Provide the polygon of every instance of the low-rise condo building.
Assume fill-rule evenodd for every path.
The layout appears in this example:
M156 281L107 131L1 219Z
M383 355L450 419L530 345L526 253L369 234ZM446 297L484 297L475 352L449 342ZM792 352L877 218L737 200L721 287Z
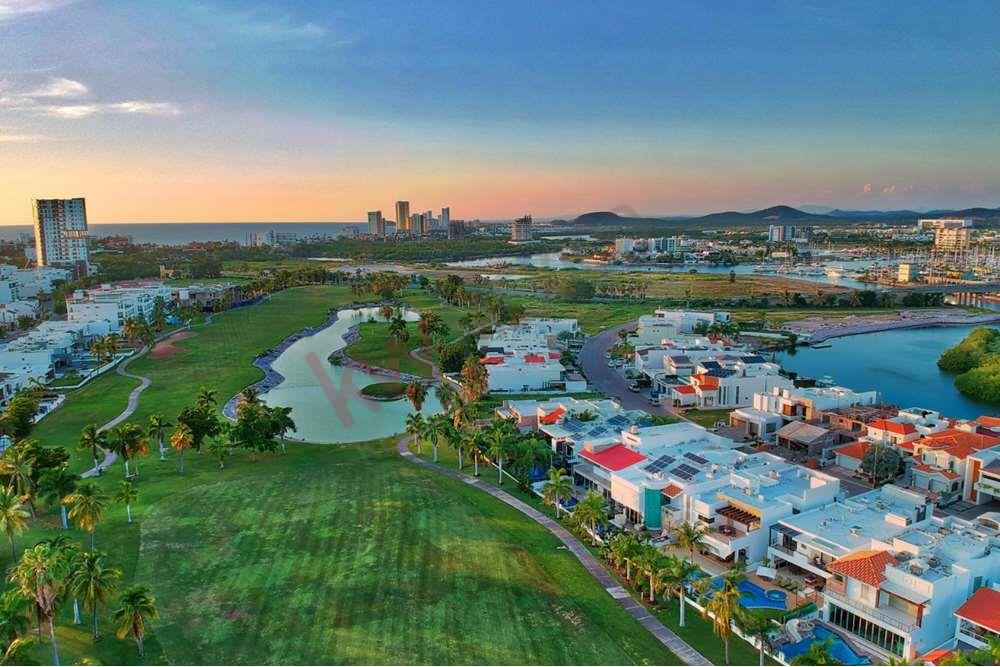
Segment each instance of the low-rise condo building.
M829 411L849 407L874 405L877 399L876 391L856 392L843 387L812 387L808 388L786 387L775 387L768 391L755 393L749 406L737 409L730 416L730 425L743 430L747 437L766 442L774 442L780 429L794 421L810 421L823 422L823 415Z
M637 345L658 345L664 339L674 338L679 335L695 333L714 324L727 324L730 320L730 313L722 311L701 311L658 309L651 315L644 315L639 317L637 328L631 339Z

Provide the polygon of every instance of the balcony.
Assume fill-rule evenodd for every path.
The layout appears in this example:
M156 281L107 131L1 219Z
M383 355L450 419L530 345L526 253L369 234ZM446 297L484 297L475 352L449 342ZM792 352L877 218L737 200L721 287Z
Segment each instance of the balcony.
M773 556L815 574L825 578L829 576L824 563L820 560L814 557L810 557L804 552L793 550L787 547L775 544L772 544L768 546Z
M974 487L977 492L982 492L994 496L1000 497L1000 482L991 480L985 477L980 479L980 481L975 484Z
M889 607L872 607L860 601L842 595L828 589L823 592L824 597L849 610L863 615L883 625L908 634L916 630L920 627L914 618L902 612Z

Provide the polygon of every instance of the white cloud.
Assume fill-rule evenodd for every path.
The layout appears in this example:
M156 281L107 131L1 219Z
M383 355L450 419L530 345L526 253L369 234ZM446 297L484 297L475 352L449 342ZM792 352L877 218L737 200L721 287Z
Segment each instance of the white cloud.
M22 16L47 12L57 9L69 4L76 0L0 0L0 22L10 19L14 19Z
M0 131L0 144L33 144L48 141L49 137L39 134L20 134L9 132Z
M103 113L113 113L158 116L178 116L181 112L180 108L172 103L131 100L122 102L103 104L51 105L42 107L42 112L46 115L53 117L70 120L80 119Z
M66 119L76 119L88 117L100 111L100 106L95 104L85 104L83 105L50 105L41 108L43 113L50 116Z
M24 94L25 97L32 98L42 97L45 98L76 98L84 96L89 92L88 86L78 81L60 77L53 77L44 86Z

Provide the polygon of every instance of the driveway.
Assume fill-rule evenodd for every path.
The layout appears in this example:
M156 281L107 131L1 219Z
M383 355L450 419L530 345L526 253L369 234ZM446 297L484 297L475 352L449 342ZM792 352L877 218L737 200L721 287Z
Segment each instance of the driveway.
M618 331L625 329L630 331L635 329L637 323L633 321L607 329L587 339L578 355L578 361L593 390L620 399L623 408L631 410L642 410L651 414L663 416L674 414L662 406L649 404L648 393L634 393L629 391L627 382L618 369L608 367L605 353L617 344L619 340Z

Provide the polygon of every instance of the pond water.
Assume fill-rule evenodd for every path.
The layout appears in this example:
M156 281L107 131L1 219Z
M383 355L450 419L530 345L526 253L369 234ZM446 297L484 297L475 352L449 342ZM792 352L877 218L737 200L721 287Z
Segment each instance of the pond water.
M938 369L936 363L941 353L967 336L973 327L943 327L936 328L894 330L828 340L829 348L799 348L794 352L782 352L775 355L777 362L787 369L809 377L820 379L827 377L837 384L859 391L878 390L882 400L904 407L921 407L939 411L946 417L969 418L1000 413L1000 406L975 401L959 393L953 385L954 376Z
M335 366L328 361L330 353L344 347L344 335L350 327L373 318L383 322L376 308L342 309L335 323L318 333L298 340L276 358L271 366L286 379L261 397L266 404L292 407L292 419L297 425L292 437L310 442L323 443L342 443L362 441L394 435L405 431L405 417L412 412L412 405L405 399L389 402L373 401L360 396L358 392L368 384L394 379L350 368ZM426 416L440 412L441 407L431 389L421 412ZM408 310L403 317L408 321L416 321L419 315Z
M574 269L613 272L668 273L687 273L693 271L701 273L728 274L732 271L741 276L754 273L754 265L744 264L733 266L687 265L683 264L669 265L639 265L572 262L561 259L560 252L527 255L498 257L448 262L447 266L458 268L484 268L510 266L527 266L557 270ZM847 277L832 277L825 274L812 275L794 274L768 274L783 276L808 282L860 289L875 289L875 287ZM871 262L867 260L838 260L826 262L827 266L841 268L846 274L866 268Z

